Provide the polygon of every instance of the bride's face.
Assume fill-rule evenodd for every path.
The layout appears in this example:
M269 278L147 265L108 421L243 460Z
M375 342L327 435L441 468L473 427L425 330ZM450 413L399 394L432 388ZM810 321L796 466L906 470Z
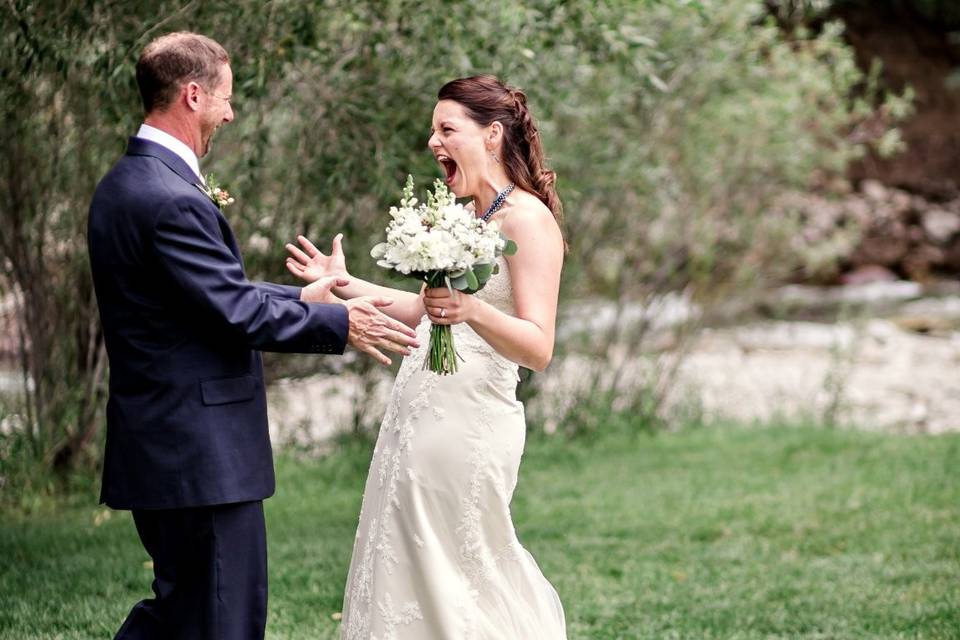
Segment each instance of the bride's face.
M431 133L428 146L445 173L445 182L457 197L471 197L480 192L481 185L491 157L485 146L485 136L488 128L482 127L467 115L465 108L460 104L451 100L441 100L436 105L433 115Z

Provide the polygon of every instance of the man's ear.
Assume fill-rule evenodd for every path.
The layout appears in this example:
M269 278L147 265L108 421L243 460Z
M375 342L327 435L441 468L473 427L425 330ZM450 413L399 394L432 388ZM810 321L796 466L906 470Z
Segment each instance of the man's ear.
M200 94L202 89L198 83L192 81L184 84L182 91L183 92L182 97L188 107L189 108L194 111L199 111L200 107Z

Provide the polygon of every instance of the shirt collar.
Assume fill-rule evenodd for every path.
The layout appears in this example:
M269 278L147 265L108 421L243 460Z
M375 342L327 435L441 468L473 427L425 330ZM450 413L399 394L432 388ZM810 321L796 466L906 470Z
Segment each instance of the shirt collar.
M198 160L195 153L184 143L175 137L164 131L144 123L140 127L136 135L136 137L154 142L163 146L171 151L180 157L200 179L205 185L205 180L200 172Z

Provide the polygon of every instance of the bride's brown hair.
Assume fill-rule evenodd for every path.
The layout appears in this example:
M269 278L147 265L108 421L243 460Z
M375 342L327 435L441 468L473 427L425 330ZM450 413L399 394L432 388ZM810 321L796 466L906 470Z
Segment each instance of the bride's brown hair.
M469 117L484 128L497 120L503 125L502 162L509 178L519 187L535 195L550 209L558 224L562 223L563 208L555 187L556 173L546 167L539 131L526 103L526 95L518 88L507 86L491 74L455 79L445 84L438 92L438 99L455 101L464 107Z

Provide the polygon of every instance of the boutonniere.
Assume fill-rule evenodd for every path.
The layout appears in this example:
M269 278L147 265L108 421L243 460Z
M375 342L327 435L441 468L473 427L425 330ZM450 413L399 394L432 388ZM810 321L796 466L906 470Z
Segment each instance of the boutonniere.
M220 185L212 174L207 174L204 178L205 183L199 183L195 185L199 189L208 196L213 203L222 211L227 206L234 203L235 199L224 189Z

